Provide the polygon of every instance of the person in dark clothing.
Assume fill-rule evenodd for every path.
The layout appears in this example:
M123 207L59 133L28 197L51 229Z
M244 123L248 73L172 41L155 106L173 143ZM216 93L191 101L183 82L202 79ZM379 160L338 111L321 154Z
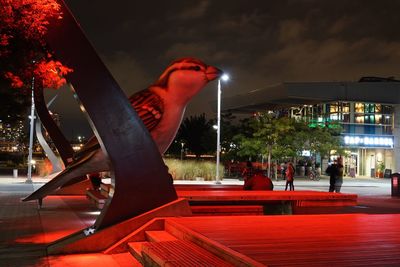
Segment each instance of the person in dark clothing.
M272 191L273 189L273 184L271 180L271 179L264 175L264 174L262 170L255 170L253 176L245 181L243 189L246 190L267 190Z
M338 173L338 169L337 160L335 159L333 164L329 165L325 172L330 176L330 181L329 192L334 192L335 190L336 177Z
M286 180L286 174L287 166L287 162L285 162L281 167L281 172L283 180Z
M91 172L88 176L88 179L89 177L91 183L94 190L100 190L101 182L101 177L100 173L96 172L92 173Z
M336 193L340 193L341 188L343 183L343 172L344 174L343 158L341 157L340 156L337 160L337 168L335 180L335 187L334 185L335 191Z
M290 161L287 165L286 172L286 185L285 190L286 192L289 185L289 191L294 191L294 186L293 181L294 183L294 178L295 170L293 165Z

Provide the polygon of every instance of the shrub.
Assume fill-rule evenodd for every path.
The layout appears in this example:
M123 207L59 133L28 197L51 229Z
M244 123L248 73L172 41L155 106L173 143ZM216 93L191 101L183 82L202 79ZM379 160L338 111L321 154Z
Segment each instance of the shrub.
M197 178L202 178L207 181L215 180L215 163L208 161L182 160L174 159L164 159L165 164L169 167L169 172L172 176L174 180L194 180ZM224 168L223 165L220 165L219 168L220 177L223 177L223 172Z

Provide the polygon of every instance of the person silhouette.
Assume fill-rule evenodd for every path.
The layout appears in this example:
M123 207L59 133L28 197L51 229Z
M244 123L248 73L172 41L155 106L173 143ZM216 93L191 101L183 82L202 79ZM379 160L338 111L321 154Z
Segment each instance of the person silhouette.
M287 165L287 168L285 173L286 175L286 185L285 190L286 192L289 185L289 191L294 191L294 186L293 184L294 180L294 176L295 170L292 163L290 161Z

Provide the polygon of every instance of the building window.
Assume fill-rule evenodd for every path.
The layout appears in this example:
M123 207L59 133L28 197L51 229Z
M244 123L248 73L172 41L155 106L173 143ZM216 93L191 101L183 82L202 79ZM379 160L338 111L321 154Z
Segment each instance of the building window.
M330 104L330 113L337 113L339 111L339 107L338 104L334 103L336 104Z
M334 121L340 120L339 119L339 117L337 113L331 113L330 115L330 119Z
M389 125L391 125L392 121L392 116L390 115L383 115L382 120L382 124Z
M364 118L364 123L367 124L375 124L375 116L373 115L365 115Z
M360 123L360 124L364 123L364 116L362 115L355 115L355 121L356 123Z
M350 111L350 103L342 103L342 112L345 113L349 113Z
M348 113L344 113L343 116L343 122L349 123L350 121L350 114Z
M367 102L364 106L364 113L375 113L375 104L367 104Z
M375 123L378 124L382 124L382 115L380 114L375 114Z
M362 103L355 103L355 112L358 113L364 113L364 104Z
M393 107L391 106L386 105L382 105L382 114L392 114L393 112Z
M341 119L342 121L347 123L350 122L350 103L346 102L343 102L341 108L342 113L341 115Z

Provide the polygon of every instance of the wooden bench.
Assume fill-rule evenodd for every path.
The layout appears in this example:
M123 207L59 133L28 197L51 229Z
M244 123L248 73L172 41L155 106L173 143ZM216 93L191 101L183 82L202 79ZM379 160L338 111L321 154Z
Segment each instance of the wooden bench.
M324 207L353 206L357 205L357 194L341 194L325 192L307 191L235 191L231 190L225 191L198 190L194 191L177 191L179 197L187 198L192 207L197 206L220 206L224 205L231 206L252 206L256 205L264 207L264 214L293 214L293 207L301 206L302 207Z
M108 197L103 195L101 192L102 191L94 190L87 190L86 192L86 196L98 209L102 209L103 208L105 203L108 198Z
M105 203L108 198L110 193L112 193L113 189L112 185L110 184L101 183L100 188L100 190L95 190L91 189L86 191L86 196L97 208L101 209L103 208Z
M188 199L194 214L199 215L260 215L262 209L264 214L292 214L294 209L298 207L340 207L353 206L357 205L357 194L348 194L313 191L244 191L241 186L233 185L175 185L178 196ZM97 193L86 194L100 209L104 204L105 200L113 189L110 184L101 184L101 193L104 197L100 197Z
M199 216L216 215L263 215L264 213L264 207L261 205L214 205L210 206L191 206L191 208L193 215Z

